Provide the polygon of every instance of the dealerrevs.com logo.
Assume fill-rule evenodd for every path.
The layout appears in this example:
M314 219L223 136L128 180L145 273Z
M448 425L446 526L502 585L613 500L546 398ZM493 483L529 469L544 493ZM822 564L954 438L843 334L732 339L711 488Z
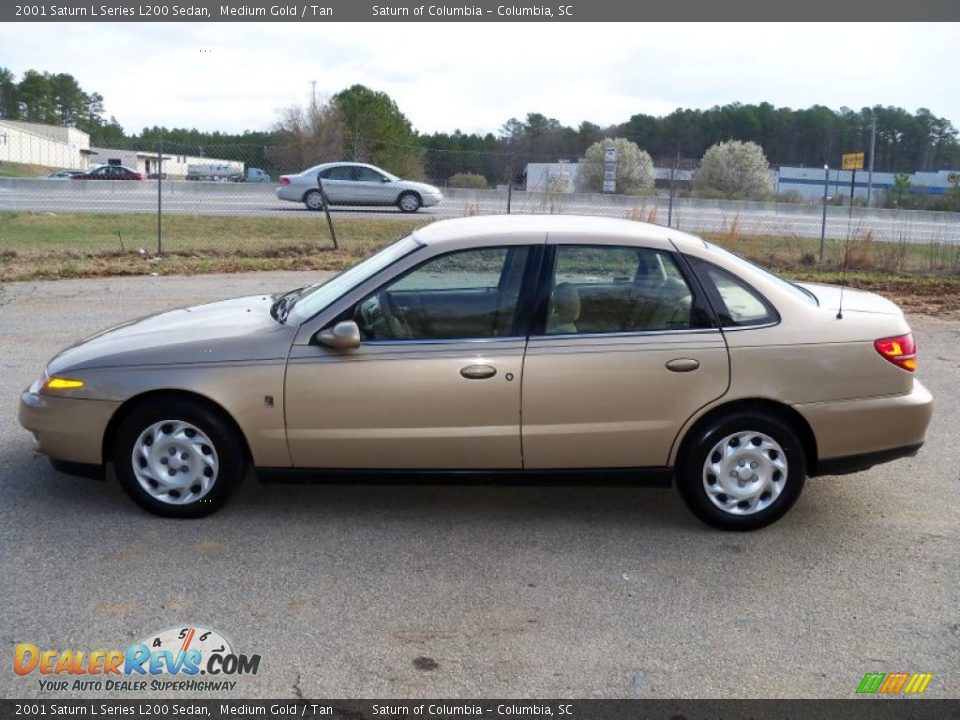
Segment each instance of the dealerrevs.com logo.
M155 633L123 650L64 650L42 649L35 644L23 643L16 645L14 655L14 672L20 676L36 676L40 690L55 692L94 691L134 692L143 691L186 691L193 692L234 690L238 683L233 677L258 674L261 658L259 654L237 654L228 640L218 631L194 625L171 628Z

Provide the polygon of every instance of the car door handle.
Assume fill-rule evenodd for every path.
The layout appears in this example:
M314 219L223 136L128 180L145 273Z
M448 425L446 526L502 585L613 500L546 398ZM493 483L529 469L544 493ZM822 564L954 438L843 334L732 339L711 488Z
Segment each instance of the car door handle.
M487 365L471 365L461 369L460 373L464 378L471 379L486 379L495 376L497 371L494 367Z
M666 363L666 368L674 372L688 372L693 371L699 368L700 364L698 360L690 358L680 358L671 360Z

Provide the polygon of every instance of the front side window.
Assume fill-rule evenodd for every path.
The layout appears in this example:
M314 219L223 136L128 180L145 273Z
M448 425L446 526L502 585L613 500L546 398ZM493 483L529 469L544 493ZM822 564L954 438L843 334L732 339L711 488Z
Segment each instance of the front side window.
M618 246L558 245L545 326L546 335L613 333L680 330L709 327L709 317L692 291L669 253L653 249Z
M436 257L380 288L357 304L341 318L355 320L366 340L418 340L479 339L510 336L512 332L528 250L522 246L465 250Z
M383 182L387 179L384 176L372 169L367 167L356 167L356 178L358 181L369 182L376 182L378 183Z

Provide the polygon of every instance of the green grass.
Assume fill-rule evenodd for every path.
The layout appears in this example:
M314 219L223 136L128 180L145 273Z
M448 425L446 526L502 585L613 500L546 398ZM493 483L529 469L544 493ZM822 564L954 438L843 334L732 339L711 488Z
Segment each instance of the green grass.
M0 178L42 177L60 169L60 168L51 167L40 165L6 162L0 162Z
M0 281L142 274L181 274L289 269L302 270L341 270L428 221L424 219L339 218L335 222L340 248L334 250L323 214L300 214L290 217L192 216L167 214L163 219L163 257L156 257L156 216L151 214L26 213L0 211ZM924 309L960 310L960 247L937 244L878 243L867 237L845 242L828 241L824 264L818 262L819 241L795 237L749 236L733 232L706 235L711 240L791 278L837 284L845 274L849 285L880 291L909 306L916 300Z

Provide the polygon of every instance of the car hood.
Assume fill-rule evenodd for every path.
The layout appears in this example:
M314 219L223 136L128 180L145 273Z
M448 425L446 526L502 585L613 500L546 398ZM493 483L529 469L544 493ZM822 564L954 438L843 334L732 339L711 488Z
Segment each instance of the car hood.
M842 311L860 312L902 316L902 310L893 302L875 293L833 285L801 282L796 284L809 291L815 295L821 307L832 310L836 310L840 307L841 295L842 293Z
M46 369L49 375L90 368L144 365L253 361L285 358L297 329L280 324L269 313L274 297L259 295L170 310L121 324L95 334L66 349L53 358Z

